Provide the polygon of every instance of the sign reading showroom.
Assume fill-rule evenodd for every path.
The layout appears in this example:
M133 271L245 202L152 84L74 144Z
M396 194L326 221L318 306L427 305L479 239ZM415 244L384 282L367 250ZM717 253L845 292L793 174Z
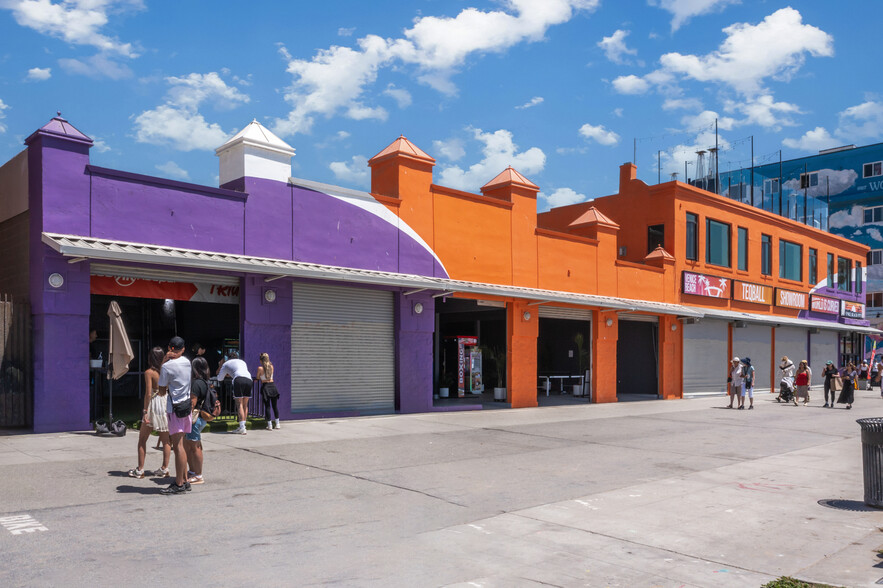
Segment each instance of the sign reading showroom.
M684 271L683 274L683 292L687 294L717 298L730 298L730 291L731 279Z
M733 296L734 300L768 305L772 304L773 298L773 288L765 285L738 281L734 281Z
M807 309L809 295L804 292L799 292L778 288L777 287L775 301L776 306L803 310Z
M840 300L817 295L811 295L811 311L837 315L840 311Z

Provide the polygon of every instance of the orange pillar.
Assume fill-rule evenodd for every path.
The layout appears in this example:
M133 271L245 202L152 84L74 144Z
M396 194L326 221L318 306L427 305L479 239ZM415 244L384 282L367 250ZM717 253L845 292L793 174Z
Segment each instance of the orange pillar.
M592 363L591 378L592 402L599 403L617 402L616 387L617 373L618 318L615 311L605 311L599 310L592 313ZM611 324L607 325L608 320Z
M507 374L508 400L513 408L532 407L537 406L537 361L538 309L524 301L509 301L507 305ZM529 313L529 317L524 313Z
M659 385L660 396L665 399L683 398L682 370L683 328L677 317L669 315L662 315L659 319L659 374L660 378Z

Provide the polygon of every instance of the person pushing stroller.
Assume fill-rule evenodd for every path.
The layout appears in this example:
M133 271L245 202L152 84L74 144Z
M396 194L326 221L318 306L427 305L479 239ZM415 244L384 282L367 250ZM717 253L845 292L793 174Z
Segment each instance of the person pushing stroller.
M790 402L794 401L795 386L794 379L795 367L793 363L787 356L783 356L779 368L782 373L780 384L780 392L777 398L777 402Z

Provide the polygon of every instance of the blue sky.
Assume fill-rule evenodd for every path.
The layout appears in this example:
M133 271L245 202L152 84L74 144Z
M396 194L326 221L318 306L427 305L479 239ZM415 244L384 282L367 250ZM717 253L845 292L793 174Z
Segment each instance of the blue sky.
M367 161L402 133L436 159L435 183L474 192L510 164L541 187L539 210L616 192L619 165L636 157L639 178L650 183L692 170L696 150L714 146L713 123L718 118L721 170L750 165L750 136L754 137L755 163L801 156L835 145L878 143L883 135L883 95L876 67L879 3L810 1L794 3L742 0L452 0L292 2L101 0L0 0L0 162L23 150L23 140L58 111L96 141L90 160L96 165L217 186L218 163L213 150L255 118L296 148L293 176L362 189L370 187Z

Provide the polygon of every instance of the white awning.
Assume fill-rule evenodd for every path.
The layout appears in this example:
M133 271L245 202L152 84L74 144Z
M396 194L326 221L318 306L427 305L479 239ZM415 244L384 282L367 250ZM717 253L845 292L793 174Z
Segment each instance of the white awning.
M773 326L789 326L805 328L813 328L842 331L856 332L866 334L879 334L883 331L871 327L851 325L841 323L774 315L769 315L713 309L703 309L706 318L718 318L733 321L742 321Z

